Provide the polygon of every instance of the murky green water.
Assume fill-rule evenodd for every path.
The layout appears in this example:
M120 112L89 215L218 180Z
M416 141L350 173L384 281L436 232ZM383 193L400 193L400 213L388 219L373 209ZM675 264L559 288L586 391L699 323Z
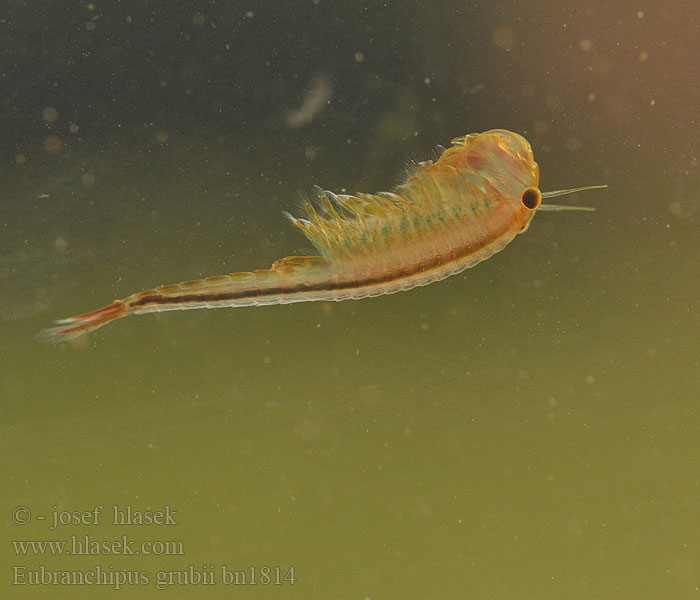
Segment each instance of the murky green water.
M317 2L292 4L282 12L257 6L175 3L160 8L77 6L67 17L51 2L37 20L16 7L8 20L8 58L26 56L41 30L56 52L37 53L34 73L6 70L10 94L2 106L3 140L0 258L0 379L4 542L1 549L4 598L369 598L693 598L700 588L699 454L700 132L694 110L700 93L670 74L697 75L697 42L686 31L699 9L656 2L549 9L497 3L487 9L455 1L434 11L418 3L340 8ZM92 310L137 290L188 279L267 266L282 256L312 251L284 219L314 183L339 191L388 189L400 180L405 157L427 157L434 145L495 126L521 131L530 140L541 169L543 190L607 182L609 190L584 194L570 202L598 207L595 213L543 213L503 252L462 275L407 293L356 302L188 312L132 317L105 327L82 343L46 346L33 338L54 319ZM307 123L299 112L311 90L322 98ZM134 524L112 523L129 506ZM41 548L26 541L66 543Z

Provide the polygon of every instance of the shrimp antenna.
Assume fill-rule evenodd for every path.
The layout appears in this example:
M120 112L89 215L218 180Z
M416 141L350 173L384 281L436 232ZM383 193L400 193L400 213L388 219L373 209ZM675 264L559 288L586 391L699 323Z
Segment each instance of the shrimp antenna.
M539 211L585 211L592 212L596 210L596 207L573 206L565 205L541 204L537 209Z
M542 192L541 197L545 199L566 195L579 192L584 191L595 189L603 189L609 187L606 185L594 185L590 186L579 187L570 189L559 190L546 192Z
M566 195L582 191L607 188L607 185L593 185L569 189L544 192L541 195L543 199ZM538 210L549 211L594 211L597 210L593 207L572 206L565 205L541 204L538 208Z

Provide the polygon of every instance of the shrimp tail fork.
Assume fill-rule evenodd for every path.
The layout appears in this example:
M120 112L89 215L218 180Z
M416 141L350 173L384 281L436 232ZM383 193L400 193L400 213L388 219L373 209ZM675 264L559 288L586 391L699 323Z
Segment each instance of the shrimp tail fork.
M105 324L127 315L129 311L125 303L120 300L116 300L111 304L95 311L81 315L61 320L56 322L58 326L53 328L47 329L39 333L38 337L39 341L50 343L56 343L70 340L96 329Z

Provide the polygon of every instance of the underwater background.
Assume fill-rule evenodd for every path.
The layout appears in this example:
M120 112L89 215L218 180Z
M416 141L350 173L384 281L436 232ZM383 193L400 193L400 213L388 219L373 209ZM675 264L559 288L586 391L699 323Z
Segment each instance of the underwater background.
M2 463L1 596L15 598L193 598L568 598L696 598L700 586L700 4L680 1L445 2L233 1L71 2L0 3L0 392ZM168 313L127 318L67 345L41 345L34 337L55 320L95 309L141 289L206 276L266 267L283 255L315 253L281 213L298 214L313 185L340 192L389 190L404 179L406 159L427 159L454 137L497 127L522 133L533 145L544 191L606 183L609 189L579 194L566 203L597 207L592 213L542 213L503 252L455 277L414 291L362 301ZM157 520L168 514L163 524L113 524L128 509ZM63 540L65 548L28 543ZM95 551L75 555L81 543Z

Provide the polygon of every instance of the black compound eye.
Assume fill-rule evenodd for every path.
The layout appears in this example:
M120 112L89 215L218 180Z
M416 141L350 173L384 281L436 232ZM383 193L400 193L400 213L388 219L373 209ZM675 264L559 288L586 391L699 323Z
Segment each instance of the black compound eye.
M541 201L541 193L539 189L535 187L529 187L524 190L521 198L522 204L527 208L531 210L536 209L540 205Z

